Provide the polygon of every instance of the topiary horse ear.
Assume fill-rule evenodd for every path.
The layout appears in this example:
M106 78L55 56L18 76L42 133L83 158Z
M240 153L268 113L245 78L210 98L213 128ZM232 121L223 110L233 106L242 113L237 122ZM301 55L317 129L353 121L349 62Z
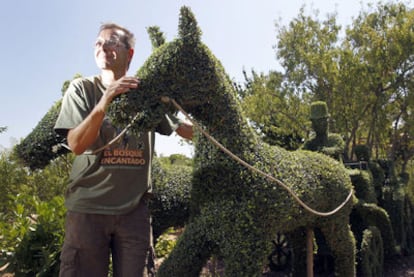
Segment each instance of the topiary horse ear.
M153 50L159 47L164 44L166 40L165 39L164 33L159 30L161 29L157 26L149 26L151 27L147 27L147 32L149 35L150 40L152 45Z
M200 42L200 38L202 33L198 26L197 22L194 15L189 7L183 6L180 10L179 27L178 25L179 33L179 37L187 43L194 44Z

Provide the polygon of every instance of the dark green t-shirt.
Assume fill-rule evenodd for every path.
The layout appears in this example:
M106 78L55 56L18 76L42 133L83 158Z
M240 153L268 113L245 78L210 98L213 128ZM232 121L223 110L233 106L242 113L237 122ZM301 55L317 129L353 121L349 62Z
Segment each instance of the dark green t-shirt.
M132 210L139 202L144 193L150 190L151 174L151 164L153 153L155 132L144 132L137 136L130 135L127 131L116 143L106 146L109 142L121 132L111 125L109 118L105 117L101 127L99 137L94 144L81 155L76 157L70 175L68 188L65 195L65 204L68 210L85 213L110 214L123 214ZM71 83L63 98L61 110L55 125L56 132L66 135L68 130L75 127L81 123L97 104L105 89L98 76L75 79ZM177 122L175 118L167 115L156 131L167 136L175 129ZM103 147L102 151L95 151Z

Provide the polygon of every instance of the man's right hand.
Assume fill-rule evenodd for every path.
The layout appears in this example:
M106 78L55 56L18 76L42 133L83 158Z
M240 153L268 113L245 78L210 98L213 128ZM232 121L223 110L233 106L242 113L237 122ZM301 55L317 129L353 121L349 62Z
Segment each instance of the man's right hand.
M109 85L104 93L104 97L106 98L106 106L105 104L106 108L114 98L119 95L128 92L132 89L138 88L139 84L139 79L135 77L131 77L125 76L113 82Z

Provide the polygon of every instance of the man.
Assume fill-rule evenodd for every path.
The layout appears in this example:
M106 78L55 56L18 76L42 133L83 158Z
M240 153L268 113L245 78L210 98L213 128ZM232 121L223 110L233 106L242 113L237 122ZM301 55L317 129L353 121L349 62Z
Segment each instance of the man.
M147 252L150 245L150 217L146 201L146 196L150 190L150 170L154 144L154 132L145 132L138 136L126 133L113 143L109 143L121 132L113 126L105 113L112 100L118 95L139 88L139 79L126 75L134 52L135 39L130 31L116 24L103 24L100 29L95 45L95 62L101 70L100 75L73 80L63 98L61 111L55 125L55 131L66 136L69 148L77 155L74 162L65 199L67 210L65 230L65 239L61 256L60 276L108 276L109 255L112 255L114 276L142 276ZM175 131L184 138L192 139L192 126L167 115L157 128L157 132L168 135Z

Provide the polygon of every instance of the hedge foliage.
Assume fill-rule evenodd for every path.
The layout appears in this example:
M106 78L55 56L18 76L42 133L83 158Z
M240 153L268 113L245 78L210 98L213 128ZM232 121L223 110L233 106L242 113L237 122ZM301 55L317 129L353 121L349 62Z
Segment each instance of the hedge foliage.
M370 226L375 226L381 231L382 240L384 244L383 248L385 257L390 257L396 253L396 246L395 241L394 234L389 216L386 210L373 203L368 203L360 202L355 206L353 211L351 215L352 219L352 229L354 233L359 244L362 242L362 235L365 229L366 229Z
M350 176L355 190L355 194L358 199L363 200L366 202L371 203L377 203L377 198L374 187L373 182L373 178L370 171L355 169L349 171Z
M15 213L13 217L5 215L0 222L0 229L2 233L2 238L0 241L0 259L10 264L5 271L14 273L16 277L38 276L41 277L58 276L59 268L59 259L60 251L63 241L63 230L65 209L63 205L63 197L58 196L49 201L40 201L37 197L26 195L18 195L14 201L15 205L14 209Z
M374 226L370 226L363 231L363 239L361 243L360 250L360 257L358 266L358 270L359 276L383 276L384 267L383 269L384 257L383 243L380 230Z
M150 208L153 219L152 221L153 231L155 241L162 234L170 227L183 227L188 220L189 216L190 198L192 167L184 165L175 165L168 168L162 167L157 159L154 159L153 167L152 180L154 191L154 197L150 202Z
M23 164L33 170L37 169L41 169L48 165L50 161L61 155L70 152L65 148L60 146L66 139L55 133L53 128L59 114L61 105L61 101L58 101L53 105L28 136L25 137L20 143L15 146L14 151Z

